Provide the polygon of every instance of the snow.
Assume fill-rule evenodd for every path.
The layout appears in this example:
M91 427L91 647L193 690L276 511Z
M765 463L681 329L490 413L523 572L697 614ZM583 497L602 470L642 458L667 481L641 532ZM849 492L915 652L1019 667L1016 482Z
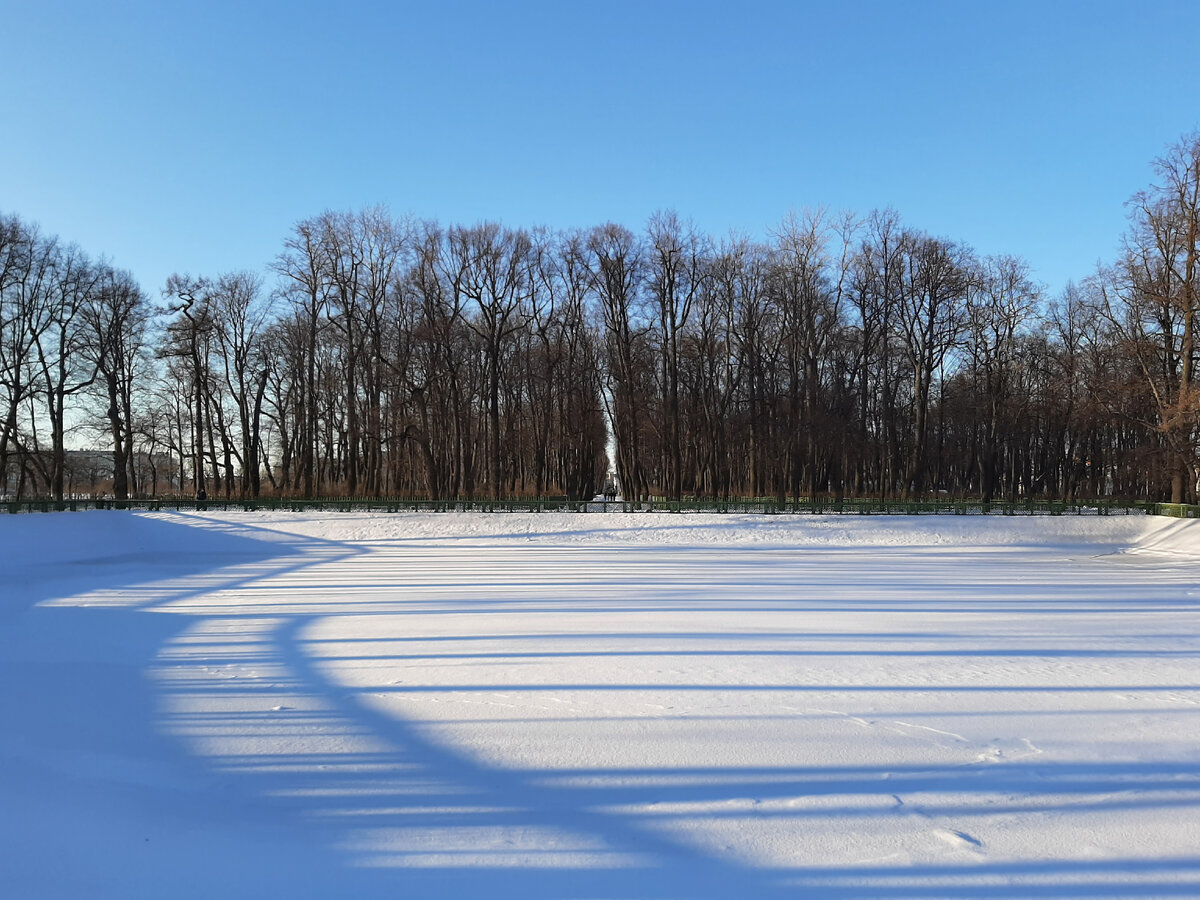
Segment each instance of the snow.
M1150 517L820 517L641 514L459 514L129 513L112 511L0 517L0 895L17 898L218 897L1142 897L1200 895L1200 522Z

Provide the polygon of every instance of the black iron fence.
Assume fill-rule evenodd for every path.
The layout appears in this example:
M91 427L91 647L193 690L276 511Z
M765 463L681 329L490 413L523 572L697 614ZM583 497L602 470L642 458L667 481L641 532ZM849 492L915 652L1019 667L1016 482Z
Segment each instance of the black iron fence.
M780 501L772 497L722 500L682 500L652 499L638 502L618 500L570 500L563 498L537 498L449 500L344 497L312 499L270 498L221 499L167 498L116 500L111 499L27 500L0 501L9 513L96 510L264 511L383 512L646 512L695 513L890 515L1109 515L1147 514L1200 519L1200 505L1094 500L1057 501L1049 500L993 501L967 500L908 500L799 498Z

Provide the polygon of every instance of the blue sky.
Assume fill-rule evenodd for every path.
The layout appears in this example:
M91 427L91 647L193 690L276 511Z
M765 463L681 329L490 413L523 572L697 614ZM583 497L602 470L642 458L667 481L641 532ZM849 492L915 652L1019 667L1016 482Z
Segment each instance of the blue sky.
M0 211L16 213L132 271L154 296L172 271L202 274L265 268L296 221L323 211L383 204L395 213L464 224L494 218L511 225L586 226L614 220L638 229L656 209L673 208L716 236L736 230L761 238L790 210L819 205L865 213L890 204L913 226L971 244L981 252L1021 254L1052 293L1115 254L1125 223L1125 200L1151 183L1150 160L1200 124L1194 81L1200 2L826 2L386 3L227 2L111 3L0 0L5 86L0 91Z

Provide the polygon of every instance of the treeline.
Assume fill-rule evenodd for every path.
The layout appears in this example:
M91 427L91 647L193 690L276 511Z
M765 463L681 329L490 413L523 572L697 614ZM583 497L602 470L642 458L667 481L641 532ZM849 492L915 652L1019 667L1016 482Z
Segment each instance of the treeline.
M324 214L297 224L270 269L270 290L257 273L173 277L153 302L129 275L10 216L0 221L0 491L11 497L71 493L68 445L103 441L111 448L114 496L177 492L227 496L412 495L439 499L561 494L586 498L601 490L612 460L625 496L918 496L1195 498L1200 415L1194 336L1200 256L1200 138L1193 135L1155 162L1156 185L1133 198L1123 255L1057 297L1045 297L1020 258L978 255L966 245L908 227L891 209L860 217L819 212L788 217L766 241L705 235L671 212L656 214L639 234L615 223L564 234L483 224L467 227L395 219L382 210Z

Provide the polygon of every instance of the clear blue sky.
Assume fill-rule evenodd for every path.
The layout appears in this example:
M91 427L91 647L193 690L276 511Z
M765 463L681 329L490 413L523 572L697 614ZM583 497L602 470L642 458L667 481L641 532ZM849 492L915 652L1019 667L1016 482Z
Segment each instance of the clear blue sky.
M731 229L761 237L792 208L821 205L863 213L891 204L911 225L972 244L981 252L1023 255L1052 293L1114 255L1125 224L1124 201L1151 182L1150 161L1200 122L1195 73L1200 1L1125 2L904 2L305 3L297 0L112 3L0 0L4 83L0 91L0 211L16 213L132 271L155 296L171 271L211 274L242 268L264 270L295 222L325 210L383 204L394 212L461 224L496 218L512 225L587 226L612 220L640 229L654 209L674 208L717 236Z

